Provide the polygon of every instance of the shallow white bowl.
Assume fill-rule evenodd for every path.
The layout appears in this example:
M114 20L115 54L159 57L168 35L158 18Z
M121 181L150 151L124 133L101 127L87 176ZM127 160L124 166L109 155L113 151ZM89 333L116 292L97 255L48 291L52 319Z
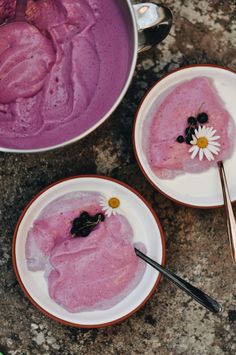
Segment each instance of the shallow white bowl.
M167 197L178 203L193 207L206 208L218 207L223 205L223 198L218 169L214 167L202 173L188 173L178 176L171 180L158 178L151 169L142 146L143 136L143 128L145 120L149 117L150 111L158 98L164 95L176 85L186 80L201 76L205 76L213 79L214 85L225 104L225 107L234 119L236 125L236 108L235 104L236 90L236 73L228 69L222 67L211 65L195 65L179 69L167 75L157 82L145 96L137 112L133 134L133 140L136 157L142 171L151 184L158 190ZM224 163L231 199L232 201L236 201L236 180L235 176L236 156L236 149L231 157Z
M79 191L94 191L102 193L109 196L117 196L120 200L122 205L122 209L133 228L134 232L134 242L142 241L145 245L147 250L147 255L163 265L165 261L165 241L160 223L152 209L141 195L128 186L123 183L110 178L95 176L79 176L66 179L58 182L48 187L37 195L27 206L23 212L19 220L15 230L12 249L14 270L20 285L28 298L38 309L51 318L71 326L95 328L114 324L123 320L130 316L140 308L151 296L160 280L160 274L148 264L144 275L135 289L125 298L115 306L107 310L76 313L70 313L53 301L49 296L47 287L47 283L44 277L44 271L33 272L28 270L25 255L25 245L28 232L34 221L45 206L57 198L67 193Z

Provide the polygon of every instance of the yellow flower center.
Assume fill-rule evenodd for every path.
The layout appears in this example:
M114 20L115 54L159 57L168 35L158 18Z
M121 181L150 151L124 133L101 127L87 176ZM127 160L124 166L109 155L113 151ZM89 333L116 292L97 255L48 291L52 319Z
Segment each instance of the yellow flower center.
M114 197L113 197L109 199L108 203L111 208L115 209L119 207L120 205L120 200L118 198Z
M198 147L203 149L207 147L209 143L207 138L205 137L201 137L197 139L197 145Z

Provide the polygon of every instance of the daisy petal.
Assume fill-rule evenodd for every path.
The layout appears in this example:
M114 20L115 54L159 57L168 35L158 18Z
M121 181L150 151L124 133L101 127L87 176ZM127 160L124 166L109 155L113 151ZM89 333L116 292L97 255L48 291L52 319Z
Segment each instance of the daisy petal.
M210 133L210 137L213 137L216 132L217 131L212 128L211 129Z
M193 146L189 149L189 152L193 152L195 150L196 146L195 145Z
M209 156L209 152L207 148L205 148L204 147L203 152L208 161L212 160L211 159L210 154Z
M213 153L214 154L218 155L218 154L220 150L218 147L213 146L209 145L208 147L209 151Z
M202 136L206 136L207 130L208 129L204 126L202 126L201 129L201 134Z
M210 141L209 144L210 145L212 145L220 147L221 146L219 142Z
M209 141L214 141L220 139L220 136L213 136L209 138Z
M102 211L106 211L105 212L109 210L109 207L108 206L104 206L102 209Z
M198 129L199 138L202 137L203 127L204 126L199 126Z
M213 155L209 150L208 148L204 148L203 150L204 154L208 160L209 161L214 160L214 156Z
M192 141L190 143L193 145L197 143L197 139L195 135L192 135Z
M199 147L198 146L194 146L194 148L193 152L191 156L191 159L194 159L198 153L199 151Z
M204 133L204 135L209 141L209 139L211 136L211 134L208 130L207 128Z
M204 149L200 148L199 155L199 160L202 161L203 157L204 153L203 155L203 150Z
M197 129L195 129L195 137L198 138L199 138L199 134Z

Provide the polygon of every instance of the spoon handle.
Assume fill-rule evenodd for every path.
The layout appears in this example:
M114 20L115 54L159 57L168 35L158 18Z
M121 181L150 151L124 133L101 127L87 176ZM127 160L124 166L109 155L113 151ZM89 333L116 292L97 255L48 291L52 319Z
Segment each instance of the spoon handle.
M218 161L218 166L219 170L221 183L223 194L225 210L227 230L230 243L232 258L235 263L236 263L236 221L235 219L231 201L225 173L224 166L222 161L220 161L219 163Z
M16 5L15 16L14 21L24 21L25 19L25 15L27 7L27 0L18 0L16 1Z
M136 255L142 259L160 272L184 291L188 294L199 303L203 306L209 310L214 313L218 313L221 311L221 307L218 302L207 295L199 289L195 287L186 281L176 275L159 264L144 254L139 250L135 248Z

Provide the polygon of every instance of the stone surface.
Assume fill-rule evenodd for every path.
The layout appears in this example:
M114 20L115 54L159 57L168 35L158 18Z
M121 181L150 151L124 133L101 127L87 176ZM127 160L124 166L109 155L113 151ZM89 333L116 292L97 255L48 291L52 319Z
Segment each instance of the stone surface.
M155 191L144 178L135 161L132 147L131 132L135 110L146 89L165 74L176 68L193 63L216 63L236 70L236 0L223 1L217 0L202 1L166 0L164 4L171 8L174 14L174 24L170 36L159 46L139 58L134 79L130 88L122 103L109 120L88 137L77 143L65 148L41 154L28 154L20 155L0 153L0 231L0 314L1 318L0 337L0 352L13 355L54 354L115 354L208 355L236 354L236 296L235 267L231 262L223 214L223 210L197 210L176 205ZM217 316L209 313L171 284L163 280L149 302L132 317L118 325L104 329L86 330L63 326L45 317L26 299L17 282L13 271L11 257L11 244L14 227L25 205L35 194L51 183L62 178L85 173L108 175L128 183L139 191L153 206L163 226L167 241L167 266L171 269L211 294L223 304L223 312Z

